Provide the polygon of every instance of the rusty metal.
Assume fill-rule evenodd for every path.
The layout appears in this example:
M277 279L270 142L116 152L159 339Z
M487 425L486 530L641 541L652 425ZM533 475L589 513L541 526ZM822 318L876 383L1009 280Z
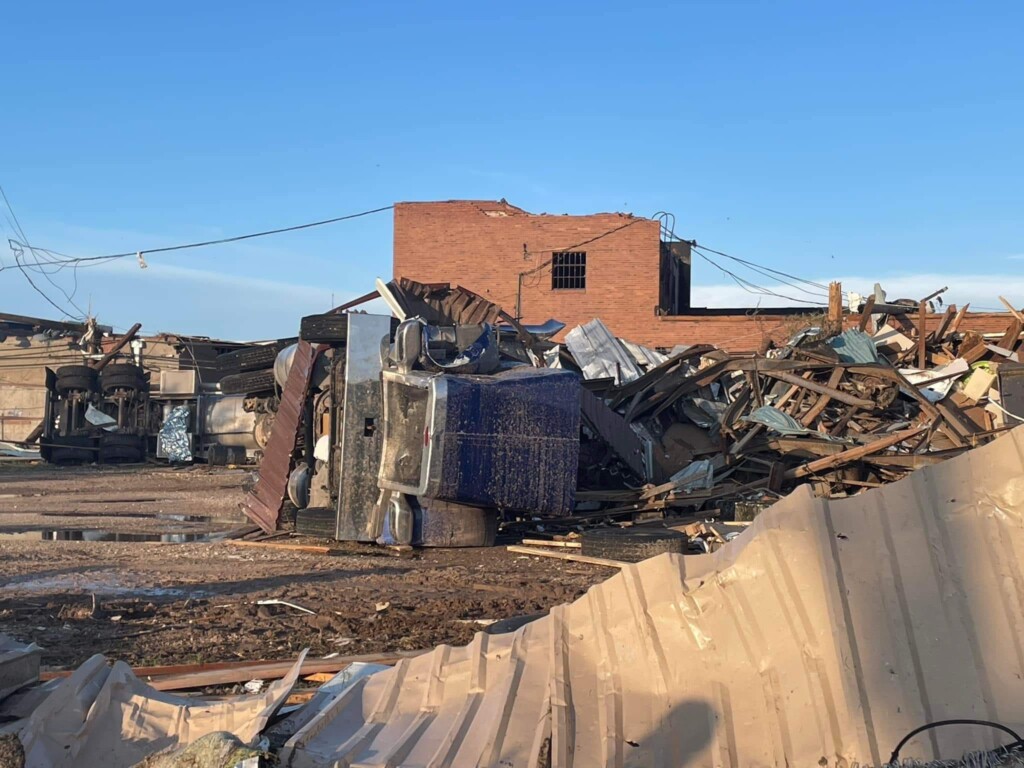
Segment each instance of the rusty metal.
M107 353L98 361L92 367L97 371L101 370L119 353L121 349L133 339L141 328L141 323L135 323L123 336L118 339Z
M297 345L292 364L283 392L270 437L258 470L257 482L242 502L242 512L265 531L272 532L276 530L287 487L288 478L292 463L292 457L303 419L303 413L315 360L322 347L316 347L301 339Z

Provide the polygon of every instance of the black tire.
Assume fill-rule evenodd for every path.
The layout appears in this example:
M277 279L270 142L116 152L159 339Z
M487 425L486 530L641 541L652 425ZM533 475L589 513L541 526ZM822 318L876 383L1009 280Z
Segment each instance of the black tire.
M250 394L273 391L275 387L275 378L272 370L234 374L223 378L220 383L221 391L225 394Z
M72 391L92 391L96 389L97 375L97 370L85 365L70 365L58 367L55 371L55 387L58 392L65 393Z
M97 460L97 453L95 449L97 441L93 438L88 436L72 435L74 436L56 436L47 442L48 462L54 464L76 464L91 463Z
M101 388L105 393L116 389L130 389L136 391L142 390L146 388L145 372L141 367L130 364L111 364L104 369L100 376Z
M221 354L216 358L216 364L219 372L224 375L269 369L273 368L275 362L278 355L283 349L292 344L296 340L283 340L269 344L246 347Z
M298 510L296 514L295 531L300 534L320 538L334 539L336 533L336 515L335 510L328 508L308 508Z
M56 379L55 388L59 394L65 394L76 391L85 392L91 392L95 390L96 381L95 377L75 376L65 376Z
M339 313L333 313L306 316L301 319L300 326L300 338L309 342L324 343L340 343L347 340L347 315Z
M145 442L142 436L132 434L114 433L106 433L99 439L99 457L101 462L105 464L132 463L140 463L145 457Z
M689 540L687 536L681 532L657 528L610 528L584 531L582 535L582 555L629 562L638 562L666 552L685 553Z

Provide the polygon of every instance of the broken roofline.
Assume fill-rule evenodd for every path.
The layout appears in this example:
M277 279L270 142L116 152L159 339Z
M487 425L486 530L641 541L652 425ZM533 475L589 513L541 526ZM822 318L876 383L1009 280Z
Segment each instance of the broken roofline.
M503 198L499 200L469 200L457 199L441 201L410 201L396 202L393 207L448 206L477 211L486 216L519 216L561 218L565 217L576 218L589 218L612 217L624 219L642 219L650 221L656 221L651 218L637 215L629 212L603 212L580 214L563 213L559 214L546 212L538 213L531 212L514 205Z

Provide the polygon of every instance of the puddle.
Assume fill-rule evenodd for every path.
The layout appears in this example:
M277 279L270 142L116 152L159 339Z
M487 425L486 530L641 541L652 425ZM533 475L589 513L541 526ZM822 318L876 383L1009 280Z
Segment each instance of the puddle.
M12 580L3 585L6 589L15 589L30 592L61 591L79 591L104 595L127 595L145 597L201 597L207 594L205 590L160 587L132 586L125 585L118 574L100 571L87 574L65 574L54 576L46 576L37 578L27 577Z
M42 517L58 517L81 518L111 517L137 519L151 519L195 523L210 523L214 521L213 517L209 516L169 513L117 512L94 512L72 511L65 512L55 511L37 513Z
M226 532L190 533L181 532L163 533L147 533L111 531L96 529L36 530L0 534L0 541L72 541L95 542L147 542L180 543L215 541L223 538Z

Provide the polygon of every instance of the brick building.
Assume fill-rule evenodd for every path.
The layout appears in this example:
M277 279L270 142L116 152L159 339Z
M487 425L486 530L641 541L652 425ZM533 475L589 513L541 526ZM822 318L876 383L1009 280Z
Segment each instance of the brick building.
M821 310L804 307L757 309L711 309L690 307L690 251L687 243L662 243L660 221L612 212L582 216L531 214L506 201L396 202L394 209L394 276L425 282L450 282L474 290L528 323L541 323L553 317L571 328L599 316L617 336L655 347L671 347L677 344L710 343L735 351L757 350L766 338L782 340L806 322L806 316ZM963 327L987 332L1005 329L1006 313L972 315Z

